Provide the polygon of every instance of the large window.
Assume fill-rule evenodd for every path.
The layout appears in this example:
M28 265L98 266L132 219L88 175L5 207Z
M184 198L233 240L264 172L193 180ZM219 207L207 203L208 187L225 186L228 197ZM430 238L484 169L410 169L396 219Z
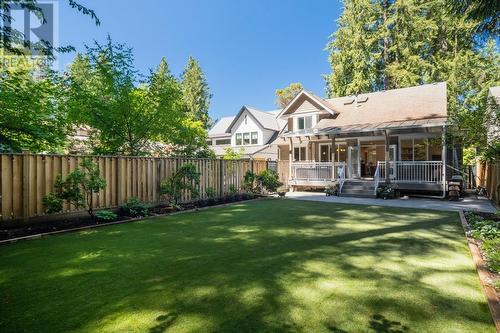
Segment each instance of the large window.
M307 159L306 152L306 147L294 147L294 161L304 161Z
M217 145L227 145L231 144L231 140L229 139L218 139L220 140L216 140L215 143Z
M252 144L253 145L258 144L258 132L247 132L243 133L236 133L236 145L248 145Z
M256 132L252 132L251 135L251 144L256 145L258 142L258 133Z
M400 143L401 145L401 161L426 161L430 160L435 161L440 161L442 157L442 149L441 142L439 138L432 138L428 139L424 138L411 138L407 139L401 139Z

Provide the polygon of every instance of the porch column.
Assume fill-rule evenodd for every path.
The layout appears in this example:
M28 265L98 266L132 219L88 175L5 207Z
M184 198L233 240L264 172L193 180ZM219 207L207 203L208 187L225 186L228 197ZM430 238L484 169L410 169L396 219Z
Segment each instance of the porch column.
M331 155L332 171L332 180L334 180L336 179L335 170L335 153L336 149L335 144L335 136L333 135L331 135L331 147L330 151Z
M444 124L443 128L442 139L442 178L443 196L447 195L446 194L446 177L447 173L446 172L446 164L447 160L446 156L447 152L446 141L446 127Z
M289 174L288 178L291 179L292 179L292 170L293 152L293 139L291 138L289 138L290 143L289 146Z
M385 180L386 184L389 184L390 182L389 160L390 141L389 134L387 130L384 131L385 137Z

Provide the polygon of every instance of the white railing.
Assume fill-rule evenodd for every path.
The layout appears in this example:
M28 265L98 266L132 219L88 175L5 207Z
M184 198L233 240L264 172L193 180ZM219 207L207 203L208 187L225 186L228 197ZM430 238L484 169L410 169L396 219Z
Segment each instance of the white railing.
M345 162L336 162L332 165L332 162L292 162L291 167L291 174L289 178L297 180L322 181L337 179L339 176L339 172L340 168L345 166ZM332 169L333 165L335 165L335 168Z
M397 161L395 162L389 162L389 177L391 181L402 183L443 183L443 161ZM385 163L384 161L378 162L377 168L378 174L375 178L381 180L385 179L387 170Z
M381 167L380 163L381 163L380 161L377 165L376 172L375 170L374 177L374 195L377 195L377 191L380 180L380 173ZM384 163L383 161L382 163Z
M339 193L343 192L342 191L343 186L345 181L346 175L346 164L344 163L343 162L341 166L339 166L338 174L339 184Z

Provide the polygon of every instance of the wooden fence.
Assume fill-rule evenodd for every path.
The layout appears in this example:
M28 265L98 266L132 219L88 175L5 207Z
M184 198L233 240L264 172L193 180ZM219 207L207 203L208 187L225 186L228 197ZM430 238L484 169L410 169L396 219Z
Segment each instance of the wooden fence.
M163 200L160 195L160 182L169 177L184 163L193 163L201 174L199 188L201 197L206 198L206 189L212 187L220 196L226 193L232 188L237 189L241 188L244 175L248 169L258 173L267 167L267 162L246 160L226 161L219 159L196 159L102 156L89 156L99 167L101 175L106 181L107 185L105 189L96 194L94 198L94 208L114 208L125 202L133 196L144 202L151 203L159 203ZM59 174L64 177L77 168L86 156L68 155L8 154L0 154L0 223L22 219L27 220L33 217L45 215L42 198L53 191L56 178ZM77 211L74 207L64 203L63 213ZM186 192L181 200L186 201L191 199Z
M496 162L478 162L476 166L476 170L477 184L485 188L487 192L487 197L498 205L500 205L500 162L498 161Z

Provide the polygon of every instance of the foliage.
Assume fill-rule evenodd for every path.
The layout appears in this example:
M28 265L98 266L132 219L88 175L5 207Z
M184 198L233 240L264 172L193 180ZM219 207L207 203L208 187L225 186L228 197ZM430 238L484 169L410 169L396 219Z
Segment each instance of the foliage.
M324 193L325 191L326 196L334 196L338 195L339 190L338 185L336 182L335 184L325 187Z
M265 189L270 192L276 192L279 187L283 185L283 183L279 181L279 176L276 171L268 169L266 169L257 175L257 180L261 185Z
M28 17L32 17L41 24L46 22L46 18L43 9L39 4L43 1L35 0L28 0L18 1L20 0L6 1L2 0L0 3L0 19L3 24L0 27L0 49L4 49L8 52L13 54L20 55L25 54L27 50L46 55L52 58L54 57L54 52L67 52L75 49L69 45L60 47L56 47L45 40L34 43L27 39L31 36L25 36L24 31L20 31L13 26L8 27L6 26L16 20L11 15L12 5L18 6L26 11ZM96 14L93 10L82 5L75 0L68 0L69 6L84 15L90 16L96 25L100 25L100 21Z
M205 191L207 198L215 198L216 196L216 192L214 188L212 187L207 187Z
M133 217L147 216L149 211L150 205L147 204L142 202L136 197L130 197L125 204L120 207L124 214L128 216Z
M482 241L480 246L486 258L489 268L493 271L499 273L500 271L500 217L496 220L490 219L486 219L476 213L470 212L465 213L470 230L468 235Z
M200 173L196 171L196 166L191 163L185 163L179 167L175 173L170 177L162 181L160 187L160 193L165 196L168 202L177 205L181 197L183 191L186 191L190 193L192 197L198 197L198 187L200 179Z
M228 188L228 191L230 195L232 195L238 193L238 189L234 184L230 184Z
M93 195L106 187L106 181L100 177L100 172L97 164L86 158L82 162L78 168L72 172L64 179L59 174L55 183L55 191L44 198L44 204L47 204L46 208L47 212L54 213L62 210L62 202L65 201L77 208L85 208L93 220L95 216L93 209Z
M57 74L44 65L31 64L25 57L25 61L21 61L15 66L0 63L0 152L20 152L24 149L34 152L60 152L64 146L68 128L67 113L63 103L64 92L60 79Z
M190 119L201 122L204 129L210 128L212 124L210 117L208 113L210 102L212 95L210 92L205 76L197 60L190 56L182 74L180 83L182 88L183 100Z
M239 151L236 151L232 148L230 147L226 147L228 148L224 148L224 152L223 159L226 160L237 160L242 159L242 158L244 154L244 149L242 148L241 147Z
M411 86L442 81L446 81L448 89L448 107L455 143L461 143L465 146L473 145L482 148L486 142L485 115L488 87L497 85L500 80L500 68L499 55L494 39L487 39L476 31L482 21L451 13L446 6L447 0L428 1L424 2L384 0L345 0L343 13L338 21L339 28L331 37L327 46L332 73L326 76L328 95L332 97Z
M281 108L283 108L287 106L295 97L298 93L303 90L303 87L301 83L291 83L290 85L282 89L277 89L275 92L277 100L276 101L276 105Z
M95 215L98 221L108 222L116 220L118 216L117 214L109 210L100 210L96 212Z
M262 192L262 189L265 189L270 192L276 192L279 187L283 185L283 183L279 181L279 176L274 170L266 169L260 173L256 174L250 170L245 173L242 187L245 191L256 194Z
M380 185L377 189L377 197L385 199L393 199L397 196L396 195L397 186L393 184L389 184L391 185Z
M470 20L476 20L482 23L476 28L478 33L488 33L494 36L500 34L500 17L499 12L500 10L498 0L448 0L447 3L452 13Z

